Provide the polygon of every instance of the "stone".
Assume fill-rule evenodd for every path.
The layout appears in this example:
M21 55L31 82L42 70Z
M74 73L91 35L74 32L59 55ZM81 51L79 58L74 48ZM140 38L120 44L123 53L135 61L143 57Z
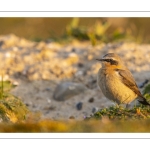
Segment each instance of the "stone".
M70 116L69 119L75 119L75 117L74 116Z
M89 103L93 103L94 102L94 98L92 96L88 101Z
M62 101L66 100L72 97L81 93L85 92L87 89L82 83L67 82L63 82L59 84L56 88L54 92L53 97L55 100Z
M99 109L98 107L93 107L92 112L92 113L96 113Z
M77 110L81 110L83 105L82 101L81 103L80 101L79 104L78 102L76 106Z

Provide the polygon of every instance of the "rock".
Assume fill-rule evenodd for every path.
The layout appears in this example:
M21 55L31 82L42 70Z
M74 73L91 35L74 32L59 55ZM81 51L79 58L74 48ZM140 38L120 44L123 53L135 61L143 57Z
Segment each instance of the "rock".
M94 107L92 110L92 113L94 113L98 111L100 109L98 107Z
M75 119L75 117L74 116L70 116L69 119Z
M81 62L80 62L76 65L79 65L77 66L81 68L84 67L84 64Z
M53 97L55 100L62 101L66 100L72 97L81 93L85 92L87 89L84 85L80 83L67 82L63 82L59 84L56 88L54 92Z
M87 101L91 103L94 102L94 98L92 97Z
M81 103L80 101L79 104L78 102L76 106L77 110L81 110L83 105L82 101Z

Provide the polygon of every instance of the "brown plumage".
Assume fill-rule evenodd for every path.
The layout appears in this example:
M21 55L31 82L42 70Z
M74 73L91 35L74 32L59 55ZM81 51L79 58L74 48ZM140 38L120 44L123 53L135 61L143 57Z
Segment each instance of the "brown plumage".
M124 64L120 57L116 54L112 53L108 53L101 59L97 59L97 60L102 62L102 69L101 67L98 73L97 80L98 85L101 89L103 93L108 99L112 100L117 103L120 104L124 103L125 104L129 104L136 99L138 99L139 102L145 105L150 105L142 95L138 88L138 87L131 73L128 69Z

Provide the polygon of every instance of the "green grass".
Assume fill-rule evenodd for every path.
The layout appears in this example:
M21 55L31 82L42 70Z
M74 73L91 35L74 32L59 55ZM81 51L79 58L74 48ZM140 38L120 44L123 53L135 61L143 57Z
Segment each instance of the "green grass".
M131 109L128 109L121 106L110 106L112 107L102 109L92 115L91 117L87 118L88 119L94 118L97 119L103 119L103 117L106 117L111 120L134 120L138 119L136 120L143 119L149 119L150 117L150 107L148 106L138 105L140 106L135 106Z
M19 98L11 94L10 95L10 90L14 87L16 86L14 85L9 81L1 81L0 84L0 120L3 122L16 122L25 120L26 116L26 114L30 111L27 108Z
M68 38L72 37L77 39L80 40L89 40L93 46L94 45L95 45L102 42L106 42L106 43L115 41L119 41L123 40L123 41L127 40L131 40L135 39L132 35L126 32L121 30L118 28L111 32L109 30L111 27L111 23L105 21L105 22L96 21L91 27L84 26L80 25L79 24L80 19L78 18L73 18L71 22L66 26L65 37Z

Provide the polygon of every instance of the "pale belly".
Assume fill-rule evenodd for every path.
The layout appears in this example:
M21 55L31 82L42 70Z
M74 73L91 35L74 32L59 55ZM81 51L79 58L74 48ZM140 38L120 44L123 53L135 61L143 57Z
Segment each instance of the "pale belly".
M112 75L109 75L103 76L99 74L98 75L98 80L97 78L98 85L102 91L103 93L106 97L107 98L114 101L115 102L119 104L128 104L137 98L137 94L136 94L129 88L120 81L122 80L119 80L117 75L116 74Z

